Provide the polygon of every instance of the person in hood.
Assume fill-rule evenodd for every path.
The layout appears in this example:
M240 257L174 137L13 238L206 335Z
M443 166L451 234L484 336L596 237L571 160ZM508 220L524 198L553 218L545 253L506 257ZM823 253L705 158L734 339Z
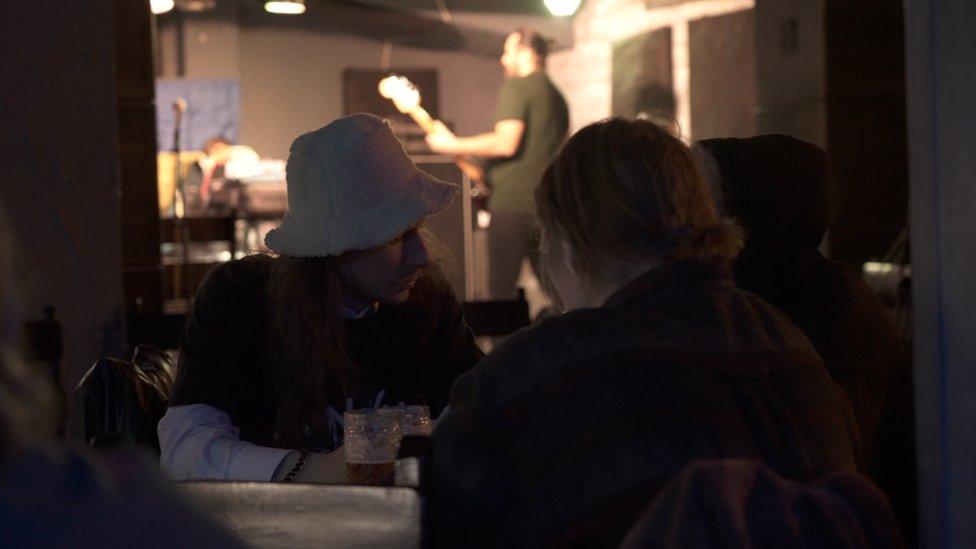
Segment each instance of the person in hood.
M845 264L824 256L819 247L837 212L838 188L831 174L827 152L813 144L783 135L764 135L744 139L736 138L709 139L697 142L694 150L726 216L736 219L747 233L746 245L734 264L735 283L781 309L812 342L835 382L843 388L850 401L860 429L862 456L868 473L890 497L909 540L913 539L915 508L914 410L909 357L888 315L856 271Z

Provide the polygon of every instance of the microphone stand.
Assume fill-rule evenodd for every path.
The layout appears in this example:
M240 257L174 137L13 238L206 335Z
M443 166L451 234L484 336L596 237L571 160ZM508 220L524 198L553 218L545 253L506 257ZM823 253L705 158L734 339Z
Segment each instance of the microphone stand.
M186 201L185 186L181 166L181 150L182 118L187 106L186 101L181 98L174 101L173 106L175 120L172 151L175 161L174 210L174 241L180 242L182 261L178 268L174 270L174 298L181 299L183 295L182 282L188 279L189 251L189 235L186 220Z

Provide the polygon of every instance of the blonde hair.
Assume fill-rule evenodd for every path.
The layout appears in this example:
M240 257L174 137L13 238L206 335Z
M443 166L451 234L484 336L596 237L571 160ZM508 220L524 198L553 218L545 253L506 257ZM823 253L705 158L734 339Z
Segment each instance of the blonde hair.
M612 118L588 126L573 135L549 165L535 193L538 218L545 229L561 236L574 252L574 269L585 279L590 279L605 266L616 262L637 263L653 259L664 261L691 258L731 261L743 247L744 237L740 227L719 217L708 189L687 147L668 131L650 121Z

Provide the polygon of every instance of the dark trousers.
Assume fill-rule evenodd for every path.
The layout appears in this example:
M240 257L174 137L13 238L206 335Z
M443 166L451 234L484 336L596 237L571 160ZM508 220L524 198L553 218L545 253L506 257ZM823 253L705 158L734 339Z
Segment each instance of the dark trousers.
M534 272L538 275L538 257L539 233L535 215L493 211L488 233L489 263L489 289L492 299L514 299L516 295L515 284L519 274L523 258L529 257Z

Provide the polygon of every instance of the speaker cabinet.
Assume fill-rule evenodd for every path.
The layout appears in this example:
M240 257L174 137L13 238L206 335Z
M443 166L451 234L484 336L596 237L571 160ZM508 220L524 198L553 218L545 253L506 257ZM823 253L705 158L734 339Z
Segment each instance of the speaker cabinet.
M441 267L459 300L463 300L466 293L465 258L465 238L464 233L466 212L463 204L464 194L460 193L447 209L427 219L425 223L426 229L433 238L430 248L432 260ZM451 160L433 161L429 158L415 157L414 160L420 169L442 180L462 186L462 173Z

